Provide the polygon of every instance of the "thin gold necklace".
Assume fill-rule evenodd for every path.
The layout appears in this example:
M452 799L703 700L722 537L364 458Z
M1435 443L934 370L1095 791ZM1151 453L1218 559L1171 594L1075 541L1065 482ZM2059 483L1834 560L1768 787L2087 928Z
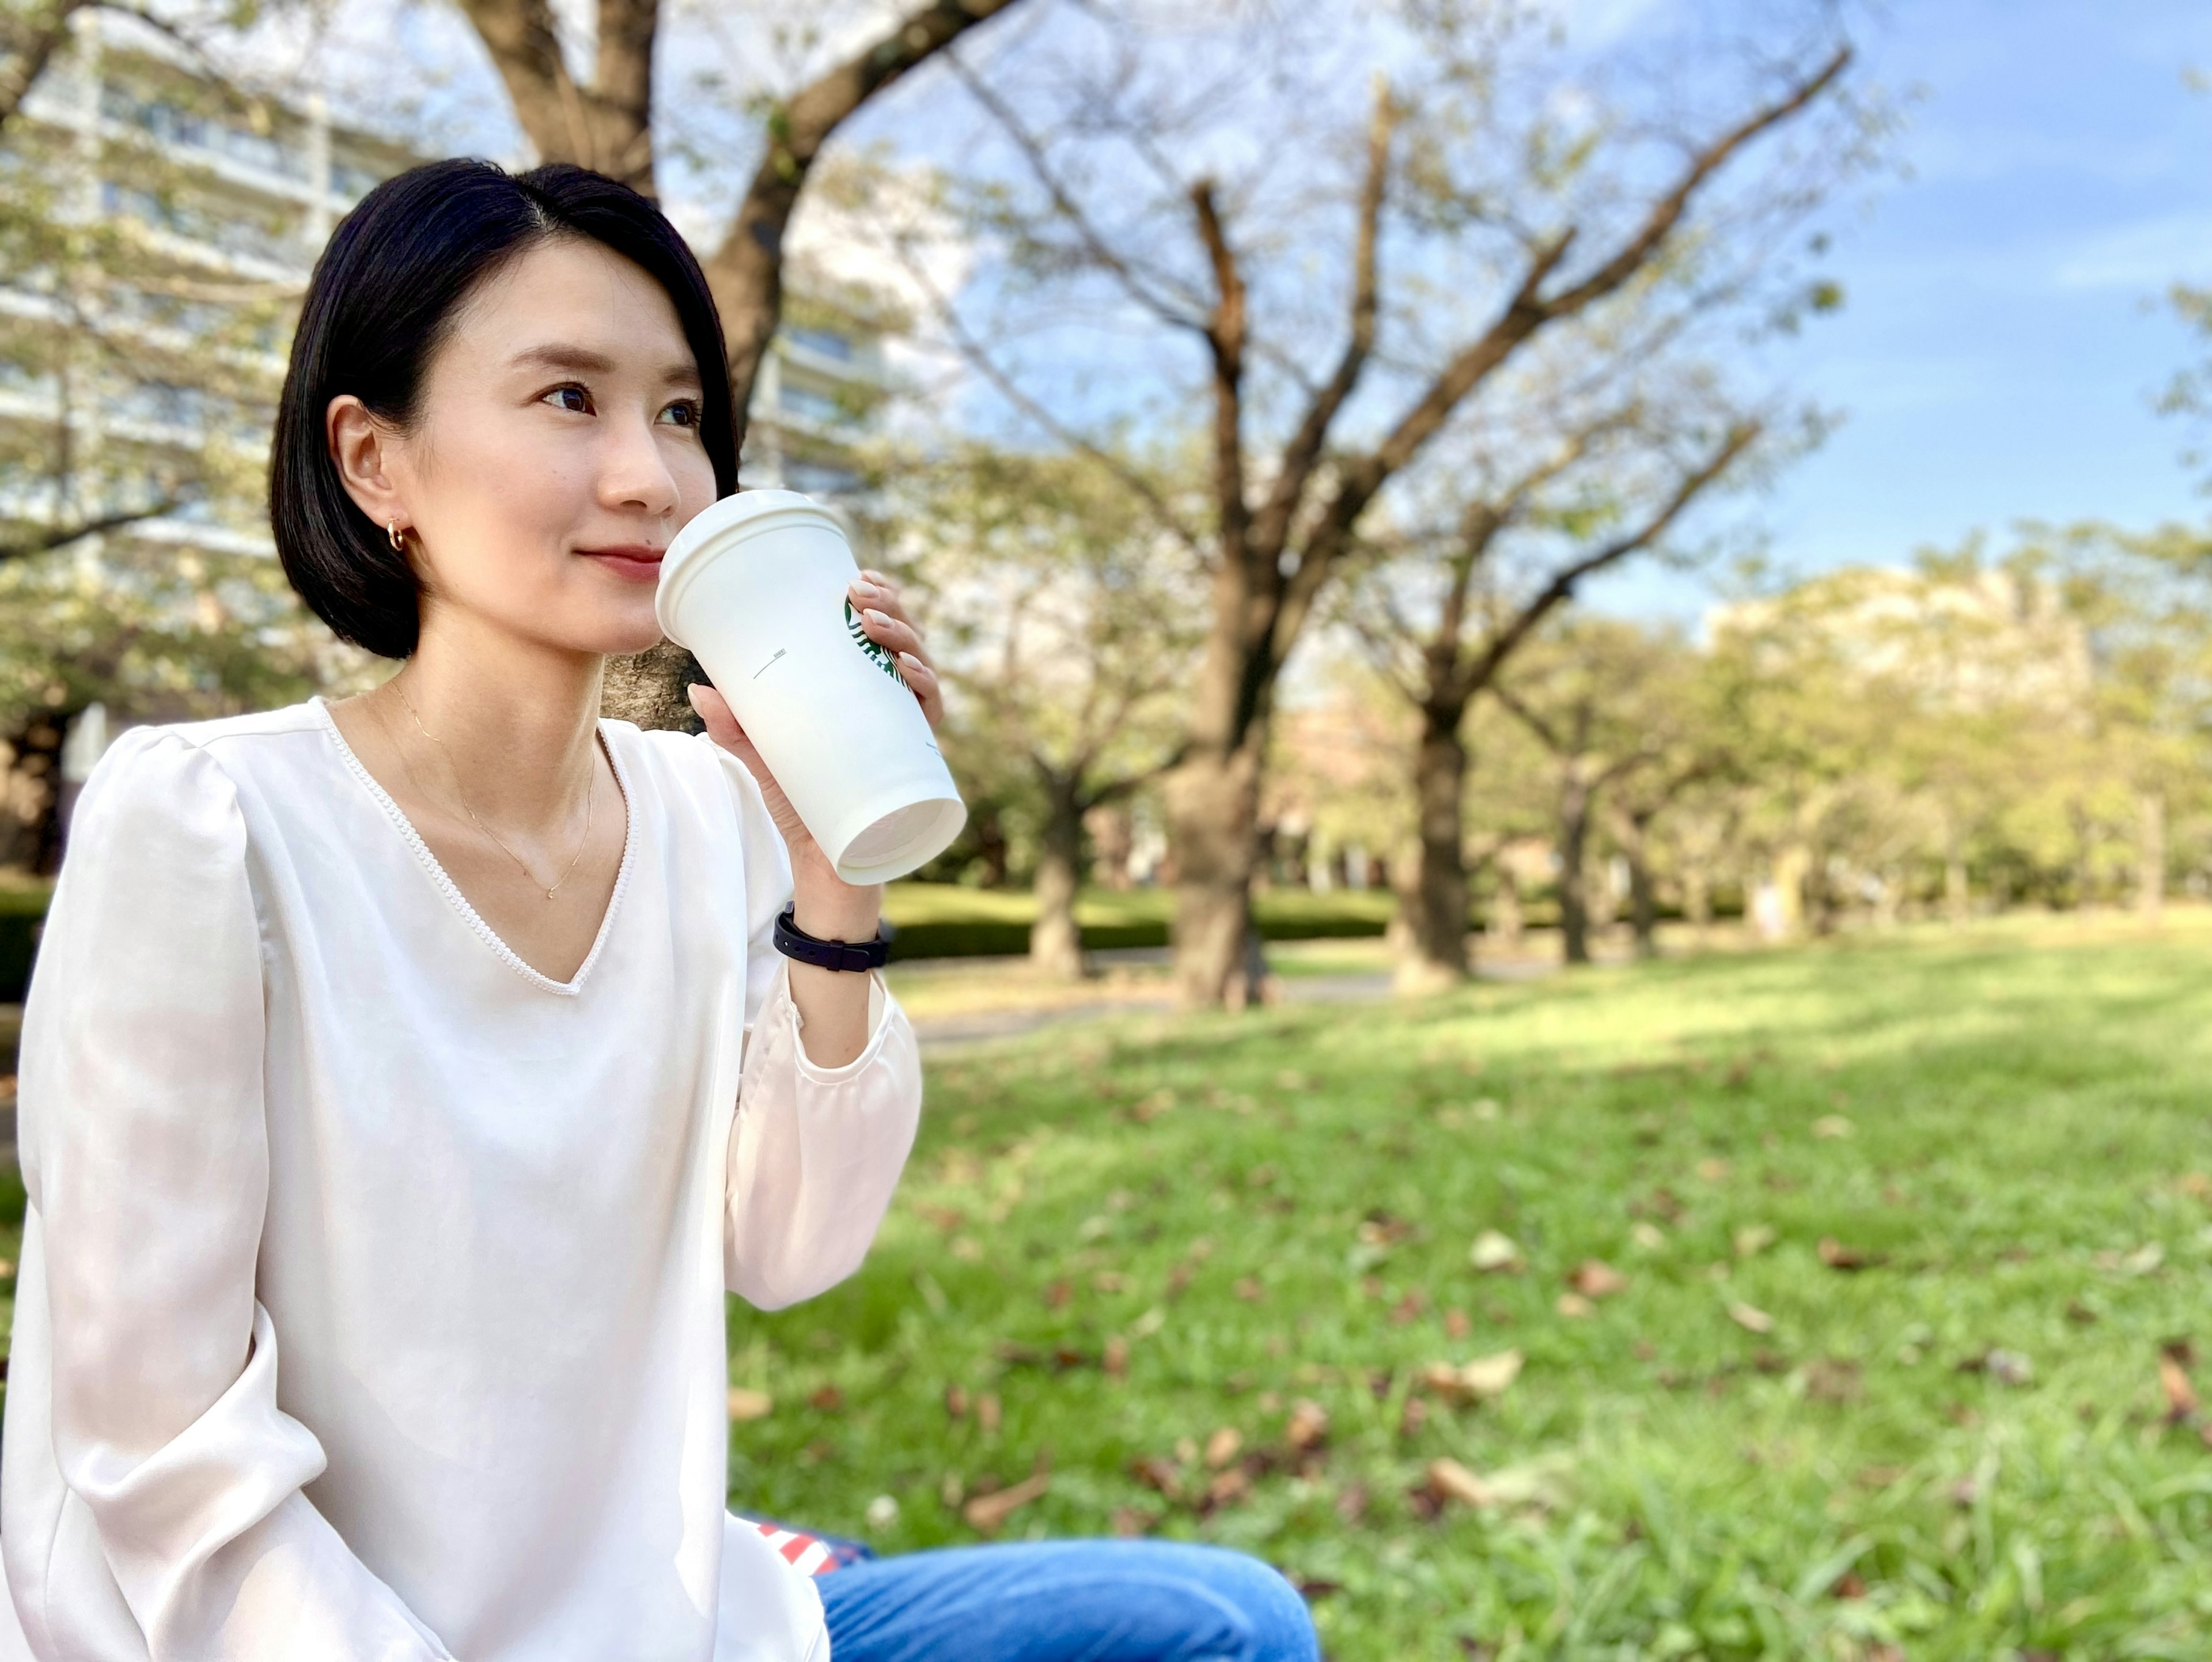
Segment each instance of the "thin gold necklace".
M541 883L536 873L483 819L473 808L460 782L460 770L446 743L428 732L396 675L389 684L406 709L421 734L444 752L453 773L456 797L477 829L517 865L535 888ZM548 902L575 871L589 843L596 803L596 769L586 788L586 822L576 851L560 879L543 892Z

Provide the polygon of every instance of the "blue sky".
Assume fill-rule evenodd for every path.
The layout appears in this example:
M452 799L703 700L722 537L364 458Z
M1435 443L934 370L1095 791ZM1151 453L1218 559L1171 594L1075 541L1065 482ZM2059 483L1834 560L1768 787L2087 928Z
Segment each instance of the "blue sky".
M2177 278L2212 282L2212 97L2185 84L2191 67L2212 74L2212 5L2199 0L1897 0L1865 34L1867 68L1887 87L1918 91L1899 148L1908 176L1881 184L1866 213L1843 216L1834 267L1850 297L1844 314L1814 329L1784 362L1797 389L1845 418L1822 449L1791 470L1752 510L1771 533L1773 556L1794 569L1901 562L1922 544L1951 545L1978 527L2000 533L2014 520L2098 517L2135 525L2212 513L2178 455L2188 432L2152 407L2160 387L2190 356L2191 343L2161 299ZM1695 612L1708 590L1698 580L1650 571L1620 577L1590 597L1608 610ZM1632 28L1636 0L1585 0L1586 20Z
M2098 517L2135 525L2212 514L2179 454L2189 434L2152 407L2158 391L2193 350L2162 298L2177 278L2212 282L2212 96L2187 86L2191 67L2212 76L2212 0L1867 0L1881 6L1860 30L1865 73L1911 100L1896 154L1906 170L1836 214L1833 268L1849 294L1842 314L1817 323L1778 364L1796 392L1843 417L1828 442L1759 498L1717 508L1707 525L1748 517L1765 531L1777 561L1795 570L1905 560L1921 545L1951 545L1978 527L2000 534L2015 520ZM402 53L441 68L422 91L483 149L511 143L497 88L458 18L400 1ZM1553 0L1577 46L1602 48L1724 0ZM1588 597L1605 609L1695 617L1712 592L1705 579L1647 566L1608 581Z

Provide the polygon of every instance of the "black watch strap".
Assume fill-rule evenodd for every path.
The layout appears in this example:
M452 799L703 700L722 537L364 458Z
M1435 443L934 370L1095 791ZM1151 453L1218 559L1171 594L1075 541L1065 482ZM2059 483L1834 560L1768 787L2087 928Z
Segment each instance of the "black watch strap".
M892 931L888 924L880 924L877 938L866 942L823 941L798 929L795 922L795 906L787 906L776 919L773 937L775 948L789 959L823 969L839 971L864 971L882 967L886 963Z

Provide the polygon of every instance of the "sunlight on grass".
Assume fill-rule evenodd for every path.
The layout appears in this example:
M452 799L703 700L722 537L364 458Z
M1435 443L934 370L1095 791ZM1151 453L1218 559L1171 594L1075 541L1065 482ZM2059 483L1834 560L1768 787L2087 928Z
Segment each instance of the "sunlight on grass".
M2161 1346L2186 1367L2212 1263L2203 1078L2212 1044L2212 926L2185 917L2163 935L2033 922L1947 937L1613 969L1390 1008L1284 1008L1243 1018L1121 1015L933 1064L927 1125L898 1204L864 1274L809 1306L732 1318L732 1382L770 1395L775 1411L733 1428L732 1501L861 1536L873 1500L885 1550L974 1538L964 1502L1049 1463L1050 1492L1012 1514L1008 1535L1148 1530L1249 1547L1304 1581L1334 1659L1498 1656L2202 1657L2212 1618L2212 1452L2160 1386ZM1425 1383L1425 1370L1513 1349L1526 1367L1499 1398L1479 1403ZM1478 1275L1468 1248L1484 1229L1510 1237L1523 1270ZM1482 1480L1490 1505L1454 1500L1443 1458Z

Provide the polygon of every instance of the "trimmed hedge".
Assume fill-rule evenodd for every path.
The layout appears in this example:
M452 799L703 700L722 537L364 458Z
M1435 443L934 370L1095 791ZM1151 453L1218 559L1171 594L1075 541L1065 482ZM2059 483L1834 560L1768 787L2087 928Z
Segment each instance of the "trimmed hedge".
M885 907L897 930L890 952L892 960L969 956L1017 956L1028 953L1031 910L1026 896L964 890L955 886L906 884L894 886ZM1385 933L1395 903L1386 893L1370 890L1327 897L1292 892L1264 893L1255 898L1255 919L1263 940L1375 937ZM1164 947L1170 944L1172 894L1157 891L1087 895L1079 904L1079 925L1085 949Z

